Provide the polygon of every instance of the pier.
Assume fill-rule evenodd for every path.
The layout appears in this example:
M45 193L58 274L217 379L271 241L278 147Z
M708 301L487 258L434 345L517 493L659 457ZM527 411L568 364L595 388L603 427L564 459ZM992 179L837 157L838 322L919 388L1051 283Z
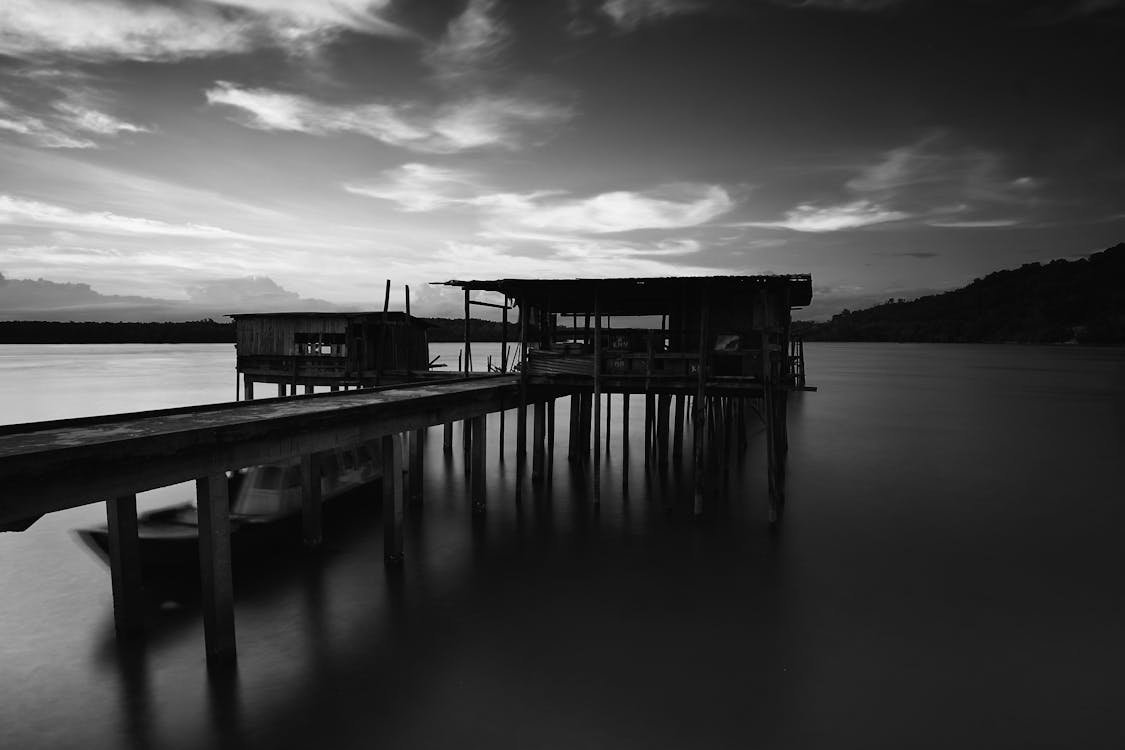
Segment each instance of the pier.
M206 650L209 663L233 660L236 651L232 586L228 473L245 467L298 459L303 473L302 527L305 544L316 547L322 539L318 457L342 446L366 444L382 457L381 489L385 560L391 567L402 560L404 505L420 499L420 484L402 479L420 473L422 430L442 424L449 451L454 422L462 421L473 512L487 509L487 414L516 410L517 501L527 480L528 411L532 412L531 483L549 481L548 447L554 446L557 398L571 396L569 458L587 469L595 506L600 502L602 445L609 446L616 400L624 460L629 457L629 415L634 395L643 396L645 413L644 461L660 467L682 456L689 436L695 487L690 510L697 517L707 513L716 490L708 478L734 447L744 448L748 421L760 418L766 428L770 521L780 522L784 507L787 393L806 387L801 346L789 334L790 310L809 303L812 279L802 275L659 279L450 281L464 291L466 315L465 363L471 361L467 313L473 303L519 311L518 373L475 374L466 370L439 376L412 366L425 361L410 314L396 318L405 334L399 339L409 354L393 377L400 382L372 385L392 371L377 359L357 357L358 341L382 341L392 318L325 316L290 316L276 352L255 355L292 358L275 375L258 369L240 336L237 368L251 398L254 380L278 383L279 397L205 406L0 427L0 479L7 490L0 504L0 529L19 530L46 513L98 502L106 503L115 622L119 636L128 637L140 629L142 600L136 493L185 481L195 481L199 523L199 558ZM310 370L301 358L343 359L342 371ZM238 323L277 329L278 314L237 317ZM343 344L320 329L312 340L310 324L344 325ZM333 391L281 397L298 386L328 385ZM473 293L500 294L498 302L470 298ZM386 358L389 348L372 347Z

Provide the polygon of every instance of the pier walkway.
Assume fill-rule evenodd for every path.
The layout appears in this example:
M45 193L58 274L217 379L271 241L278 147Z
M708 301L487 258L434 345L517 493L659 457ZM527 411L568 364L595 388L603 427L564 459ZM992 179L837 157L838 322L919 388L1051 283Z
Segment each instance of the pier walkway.
M47 513L99 502L107 503L115 623L120 634L138 631L142 618L136 500L138 492L192 480L196 480L206 648L209 660L231 659L235 653L227 471L300 457L305 481L303 516L306 543L319 543L321 522L319 482L315 482L317 453L380 439L384 470L385 554L390 561L401 559L403 503L401 443L395 435L463 419L474 429L473 504L484 504L485 415L518 406L520 392L518 375L480 375L340 392L5 426L0 428L0 529L18 529Z

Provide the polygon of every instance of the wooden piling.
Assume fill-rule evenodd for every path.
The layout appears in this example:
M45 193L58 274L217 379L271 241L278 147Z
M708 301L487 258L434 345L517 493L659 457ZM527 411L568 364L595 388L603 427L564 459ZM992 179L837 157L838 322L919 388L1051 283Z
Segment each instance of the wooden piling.
M403 522L404 512L402 470L402 447L400 435L395 434L383 436L381 441L382 455L382 510L384 530L384 561L387 566L394 566L401 564L403 560Z
M556 416L555 412L556 402L556 398L551 398L547 403L547 465L549 475L553 470L554 449L555 437L555 420Z
M284 383L277 383L277 393L278 397L285 397L287 394L287 385Z
M115 630L118 638L127 638L139 633L143 626L143 608L139 543L135 494L110 499L106 503L112 593Z
M578 393L572 393L570 397L570 405L568 447L568 459L572 462L579 461L580 451L581 415L581 395Z
M244 396L245 400L249 401L254 399L254 382L250 374L244 374L243 378L244 380Z
M532 448L533 459L532 466L532 482L537 483L543 479L545 464L545 447L544 443L545 437L546 406L545 402L536 402L533 407L533 425Z
M677 467L682 464L683 454L683 439L685 427L685 396L682 394L676 394L672 428L673 432L672 437L672 447L673 461Z
M470 493L473 513L478 514L483 513L486 508L486 446L487 414L471 419L473 437L472 462Z
M452 453L453 443L453 422L446 422L443 426L443 452L448 455Z
M649 466L653 452L654 431L655 421L655 394L645 393L645 450L645 467Z
M672 395L663 393L658 395L657 402L656 440L658 464L661 468L667 467L669 458L670 414Z
M622 485L623 493L628 493L629 473L630 422L630 407L631 395L624 392L622 402L622 427L621 431L622 447L621 471L622 475Z
M321 464L319 454L306 454L301 456L302 498L302 517L303 539L305 546L311 548L320 547L322 540L322 503Z
M209 664L234 661L236 654L230 538L228 479L224 472L219 472L196 480L202 603L206 654Z
M420 427L409 434L409 500L412 506L419 506L423 499L423 445L426 429Z
M593 438L593 501L595 506L600 505L601 487L601 347L601 333L602 325L599 298L595 287L594 302L594 346L593 369L593 412L592 416L594 433Z
M706 401L706 382L708 370L710 304L706 291L706 284L700 286L700 330L697 375L697 389L693 406L694 501L693 513L697 518L703 514L707 487L706 462L706 437L708 431Z

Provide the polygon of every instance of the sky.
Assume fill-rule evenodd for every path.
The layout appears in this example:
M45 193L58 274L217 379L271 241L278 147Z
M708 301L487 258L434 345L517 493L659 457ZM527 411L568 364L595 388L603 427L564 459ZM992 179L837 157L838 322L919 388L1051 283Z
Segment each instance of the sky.
M392 280L392 308L401 309L407 284L415 314L459 316L460 292L427 283L455 279L811 273L815 302L796 317L822 319L839 311L958 287L992 271L1050 259L1080 257L1121 242L1125 223L1125 101L1119 85L1125 65L1125 0L30 0L2 0L0 15L0 319L172 320L239 311L382 309L385 280Z

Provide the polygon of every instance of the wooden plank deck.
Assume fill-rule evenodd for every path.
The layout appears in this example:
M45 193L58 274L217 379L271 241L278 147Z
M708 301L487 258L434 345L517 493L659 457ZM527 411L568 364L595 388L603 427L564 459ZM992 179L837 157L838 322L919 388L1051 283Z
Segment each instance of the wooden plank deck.
M0 428L0 524L24 518L114 498L253 465L287 459L400 432L473 417L518 405L518 376L498 375L343 392L271 399L79 419L11 425Z

